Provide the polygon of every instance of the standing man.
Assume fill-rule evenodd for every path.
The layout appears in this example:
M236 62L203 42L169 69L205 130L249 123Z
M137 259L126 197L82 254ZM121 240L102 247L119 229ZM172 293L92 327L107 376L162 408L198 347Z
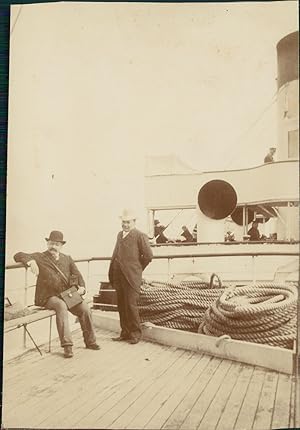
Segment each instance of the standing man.
M68 318L68 309L60 294L71 286L71 281L75 276L78 292L81 295L85 294L85 283L82 276L71 257L60 252L62 247L66 243L63 239L63 234L58 231L52 231L46 240L47 244L47 250L41 253L37 252L30 254L19 252L14 257L15 261L23 263L25 266L30 267L31 271L37 276L37 281L35 293L35 305L47 308L56 312L56 323L61 345L64 349L64 358L71 358L73 354L72 348L73 344ZM78 317L81 327L86 348L99 351L100 347L96 342L96 338L91 315L91 312L86 302L82 302L71 308L70 312Z
M266 155L264 159L264 163L270 163L274 162L274 155L276 151L276 148L275 147L271 147L269 150L268 154Z
M118 233L116 244L113 253L109 269L109 279L117 294L118 308L120 319L121 332L119 336L112 339L116 341L127 341L132 344L138 343L141 337L141 331L140 320L137 301L139 297L143 271L151 261L153 257L148 238L145 234L135 228L136 217L130 210L124 210L121 216L122 226L122 231Z

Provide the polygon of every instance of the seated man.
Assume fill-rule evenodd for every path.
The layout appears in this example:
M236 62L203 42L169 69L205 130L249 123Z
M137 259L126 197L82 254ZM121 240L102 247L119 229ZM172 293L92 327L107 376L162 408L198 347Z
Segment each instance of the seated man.
M252 226L250 229L247 233L250 237L249 238L250 241L259 241L261 237L260 238L260 233L258 229L258 223L257 221L253 221Z
M66 304L60 296L60 294L71 286L71 278L75 276L78 280L78 291L81 296L85 293L85 284L82 276L71 257L61 253L62 246L66 243L63 239L63 234L58 231L52 231L47 241L47 250L41 253L37 252L31 254L19 252L14 256L15 262L20 262L29 267L33 273L37 276L37 281L35 295L35 305L44 307L56 311L56 323L61 345L64 349L64 358L70 358L74 355L72 349L73 343L68 318L68 309ZM86 348L99 351L100 347L96 342L96 338L91 315L91 312L86 302L82 302L71 308L70 312L78 317L81 327Z
M193 242L193 237L192 235L186 226L184 226L186 225L182 226L182 230L183 230L180 236L182 236L182 241L185 242Z
M228 230L225 236L225 242L229 242L228 241L230 242L235 241L235 236L233 232L229 231Z
M166 228L165 226L161 224L159 220L155 220L154 223L154 237L157 244L167 243L168 242L168 238L163 233Z

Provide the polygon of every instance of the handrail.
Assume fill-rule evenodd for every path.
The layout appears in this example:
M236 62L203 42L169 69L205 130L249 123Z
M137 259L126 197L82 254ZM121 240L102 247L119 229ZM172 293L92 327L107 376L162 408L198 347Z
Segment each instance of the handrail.
M210 242L175 242L159 243L151 244L151 247L163 247L170 246L181 247L200 245L226 245L230 246L239 245L246 245L269 244L284 244L289 245L300 244L299 240L262 240L258 241L232 241Z
M166 259L187 258L210 257L216 257L247 256L253 257L258 256L300 256L300 251L256 251L254 252L220 252L202 253L180 254L153 255L153 259ZM110 261L111 257L104 256L102 257L94 257L75 259L74 260L75 263L87 262L98 261ZM4 269L27 268L21 263L16 263L14 264L6 265Z
M155 174L146 174L145 177L148 178L160 176L188 176L195 175L212 174L217 173L215 174L246 171L257 169L263 167L268 167L280 164L292 163L299 162L299 158L295 158L297 159L292 159L275 161L271 163L265 163L245 168L227 169L222 170L218 170L202 171L196 170L192 172L184 173L167 173L169 172L162 174L163 173Z

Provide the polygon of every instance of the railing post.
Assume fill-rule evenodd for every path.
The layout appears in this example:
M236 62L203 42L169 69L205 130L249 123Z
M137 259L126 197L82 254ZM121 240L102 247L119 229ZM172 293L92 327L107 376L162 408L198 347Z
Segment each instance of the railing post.
M28 294L28 270L29 269L25 268L25 281L24 298L24 306L27 306Z
M26 346L26 332L25 325L23 325L23 347L25 350Z
M252 283L255 284L256 282L256 255L252 255Z
M87 265L88 263L87 272L87 277L86 290L86 294L87 294L89 290L89 286L90 270L90 260L88 260Z
M168 261L168 283L170 280L170 266L171 262L169 257L167 261Z

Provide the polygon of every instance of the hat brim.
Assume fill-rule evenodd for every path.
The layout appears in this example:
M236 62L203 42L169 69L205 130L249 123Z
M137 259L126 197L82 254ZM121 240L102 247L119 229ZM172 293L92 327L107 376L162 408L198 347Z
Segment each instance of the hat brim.
M63 244L67 243L66 242L66 241L65 241L58 240L54 242L59 242ZM48 242L50 239L51 238L46 238L44 239Z
M136 220L136 217L126 217L120 216L120 219L123 221L127 221Z

